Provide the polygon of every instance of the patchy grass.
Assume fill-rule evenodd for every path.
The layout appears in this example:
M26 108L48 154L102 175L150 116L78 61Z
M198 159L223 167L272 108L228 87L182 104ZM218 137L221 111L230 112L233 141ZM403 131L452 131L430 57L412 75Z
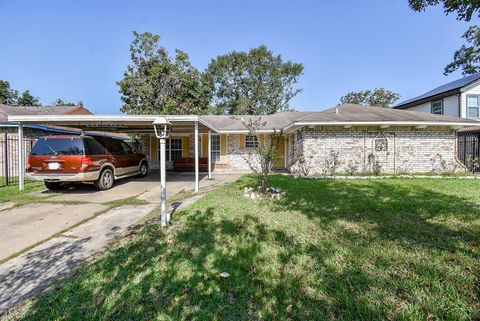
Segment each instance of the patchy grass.
M135 206L142 205L146 205L150 203L146 201L138 199L138 195L132 197L116 200L104 203L105 205L109 206L108 210L119 207L129 205Z
M269 180L273 186L281 188L287 192L285 199L275 202L266 201L252 202L242 196L244 186L254 186L253 178L247 176L206 196L191 206L176 213L172 227L163 231L156 223L120 241L100 258L69 279L57 284L49 291L9 315L7 319L34 320L449 320L478 320L480 283L480 197L478 181L456 180L403 179L367 180L306 180L277 175ZM229 278L219 277L221 272L229 272Z
M45 199L45 197L31 195L28 193L34 192L43 188L43 182L29 182L25 184L25 188L23 191L19 191L17 185L13 185L2 187L0 187L0 203L11 202L15 203L17 205L21 205L38 201Z

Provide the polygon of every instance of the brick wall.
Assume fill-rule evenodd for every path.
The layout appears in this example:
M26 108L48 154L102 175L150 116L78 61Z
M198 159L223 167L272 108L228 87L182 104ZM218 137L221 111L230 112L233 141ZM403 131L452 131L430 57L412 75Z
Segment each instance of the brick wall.
M382 130L377 127L350 128L346 129L342 127L316 127L304 129L301 135L302 139L297 142L302 146L306 158L312 160L312 173L321 174L325 173L326 167L326 159L332 151L337 152L340 162L337 172L346 172L350 166L356 166L359 172L367 172L371 170L371 160L369 163L369 155L374 155L374 159L379 162L384 173L396 173L400 172L415 173L431 172L435 168L439 168L442 159L452 171L456 166L459 171L461 166L455 159L456 147L456 132L448 127L439 127L423 129L417 129L410 127L389 128Z

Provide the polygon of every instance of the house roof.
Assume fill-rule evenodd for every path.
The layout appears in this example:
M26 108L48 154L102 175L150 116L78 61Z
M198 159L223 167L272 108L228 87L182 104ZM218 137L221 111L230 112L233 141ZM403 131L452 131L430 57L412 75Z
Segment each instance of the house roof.
M212 125L219 131L226 132L245 131L246 129L242 121L246 121L250 118L260 117L262 122L266 122L262 129L270 131L276 129L281 129L287 126L296 120L312 113L313 112L280 112L275 114L258 116L246 115L212 115L200 116L205 120Z
M285 130L294 126L321 125L327 126L332 125L413 125L476 126L480 126L480 122L473 120L450 116L439 115L380 107L366 107L361 105L351 104L344 104L319 112L283 112L270 115L260 116L263 121L265 121L265 125L259 128L259 132L270 132L274 130ZM201 116L219 132L231 133L248 131L242 121L258 116L237 116L215 115Z
M10 116L8 120L25 124L39 124L103 130L109 129L119 131L137 131L148 132L153 130L153 123L157 118L162 117L172 124L172 132L193 132L193 125L196 121L200 124L199 129L203 132L210 130L221 133L248 133L243 121L253 117L260 117L266 124L259 128L259 132L272 132L276 130L287 130L304 126L379 126L447 126L464 127L469 126L480 127L480 122L474 120L448 116L379 107L368 107L352 104L346 104L317 112L285 112L261 116L246 116L206 115L202 116L190 115L76 115L62 115L58 116L46 115L28 115Z
M479 123L474 120L461 118L452 116L439 115L428 113L419 112L380 107L369 107L353 104L344 104L319 112L311 113L304 117L296 120L297 123L314 122L328 122L332 123L337 122L418 122L444 123L446 124L451 123L465 122L470 123Z
M0 104L0 123L8 123L8 116L21 115L71 115L75 114L84 115L91 115L92 113L86 108L82 106L12 106Z
M433 99L438 98L438 99L458 93L464 87L480 79L480 73L476 73L454 81L448 83L435 88L423 94L418 96L402 102L398 104L393 107L399 109L408 108L414 105L430 101Z

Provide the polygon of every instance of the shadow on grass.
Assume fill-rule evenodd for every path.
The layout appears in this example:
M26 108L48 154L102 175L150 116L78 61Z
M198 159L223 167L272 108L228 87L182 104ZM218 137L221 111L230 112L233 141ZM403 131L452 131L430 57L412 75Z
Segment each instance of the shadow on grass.
M319 222L324 226L341 219L353 222L369 222L374 224L376 231L382 238L414 246L423 246L433 249L452 251L463 251L467 254L480 258L480 252L473 252L463 245L468 244L476 248L480 239L480 232L477 226L468 227L468 223L480 219L480 208L479 204L467 199L437 191L418 184L419 181L411 180L370 181L362 180L353 182L344 180L317 180L303 179L293 180L289 177L283 176L275 176L272 180L272 184L285 190L287 195L282 201L277 203L276 210L295 210ZM466 223L461 229L448 227L444 222L454 219ZM447 188L460 181L446 181L424 180L428 182L442 184ZM476 184L475 188L480 189L480 184Z
M369 261L350 261L338 254L349 251L360 256L369 252L377 240L396 243L404 249L420 246L439 252L460 252L469 257L479 257L472 249L479 239L478 231L466 229L451 229L432 220L457 216L466 221L478 218L478 206L467 200L421 188L407 189L399 185L380 182L368 183L297 181L287 177L274 176L271 183L287 191L287 198L272 205L250 204L242 198L240 188L252 181L244 180L231 186L217 199L212 197L203 203L209 206L180 211L173 226L167 232L154 225L129 238L84 270L79 276L61 284L34 301L21 319L28 320L248 320L333 320L427 319L430 314L440 319L468 319L474 315L474 304L463 297L463 293L452 303L460 305L443 311L442 306L451 302L416 303L421 299L408 291L414 291L396 282L395 265L384 275L377 276L374 272L377 262L373 262L371 268L363 266ZM337 220L370 223L377 229L374 236L360 236L350 231L336 231L333 237L320 238L320 234L328 231ZM289 229L277 228L263 221L264 211L269 211L270 219L293 219L293 211L304 216L307 224L318 226L311 234L295 235L296 221L288 221ZM413 279L426 271L438 278L447 278L445 269L420 262L414 262L419 271L408 271ZM230 202L239 202L241 206L225 213L221 207ZM231 275L225 279L220 276L221 271ZM435 282L439 280L422 279L418 282ZM410 310L402 308L402 304L411 304ZM435 295L438 289L425 287ZM427 305L438 303L438 310Z

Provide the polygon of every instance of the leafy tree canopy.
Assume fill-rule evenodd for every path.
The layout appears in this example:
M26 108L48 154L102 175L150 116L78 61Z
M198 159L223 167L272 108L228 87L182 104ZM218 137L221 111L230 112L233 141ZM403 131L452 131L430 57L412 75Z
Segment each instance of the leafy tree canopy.
M408 0L410 8L411 8L415 11L424 11L427 7L432 6L436 6L442 4L444 8L446 14L455 13L457 14L457 19L459 20L470 21L472 17L480 10L480 1L476 0Z
M18 91L11 88L9 82L4 80L0 80L0 104L10 105L12 106L16 105L18 97Z
M462 71L463 76L479 72L480 70L480 28L476 25L470 27L462 36L467 42L459 49L455 51L453 61L444 68L444 74L447 75L459 69ZM470 21L475 16L480 17L480 0L408 0L410 7L416 11L423 11L429 6L443 5L446 14L456 13L457 17L457 20Z
M365 106L372 106L389 107L395 103L400 97L400 94L381 88L377 88L373 90L368 90L356 92L351 92L341 97L340 100L342 104L347 103L364 105Z
M303 64L288 61L284 61L280 55L275 55L263 45L246 52L233 51L227 54L219 56L211 61L205 72L205 78L213 90L213 112L217 114L242 114L263 115L288 110L290 100L302 91L295 86L303 72Z
M83 104L82 102L78 102L76 105L75 103L66 101L60 98L56 100L54 104L56 106L83 106Z
M31 95L29 90L24 90L19 96L17 101L17 105L20 106L41 106L41 104L38 97Z
M143 33L133 32L134 38L130 46L132 64L128 66L123 79L117 82L120 87L121 99L123 103L120 111L132 114L200 114L207 113L210 89L203 85L201 73L190 63L188 55L184 52L179 50L175 50L175 57L171 57L166 49L159 44L160 36L147 32Z
M466 40L467 44L462 45L460 49L456 50L454 54L454 59L451 63L446 66L444 70L444 74L447 75L459 69L462 71L462 75L467 75L476 73L480 71L480 28L477 26L471 26L467 31L462 37Z

